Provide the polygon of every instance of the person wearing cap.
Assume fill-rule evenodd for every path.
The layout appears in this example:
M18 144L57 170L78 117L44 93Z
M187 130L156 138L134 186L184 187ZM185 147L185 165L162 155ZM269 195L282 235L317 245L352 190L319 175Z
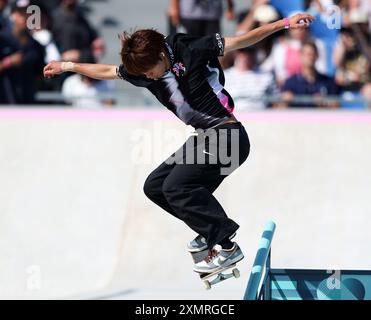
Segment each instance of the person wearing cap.
M281 18L279 14L275 8L268 4L264 4L268 1L264 0L257 0L259 1L254 1L248 12L244 12L240 14L238 20L240 21L236 29L236 33L240 34L261 26L266 25ZM261 69L265 71L272 71L273 67L272 63L272 59L270 58L272 50L274 43L284 34L281 32L277 32L271 37L267 38L255 45L256 53L256 62Z
M280 16L276 9L272 6L268 4L263 4L268 1L254 1L252 5L247 12L240 14L240 19L239 23L237 27L237 33L242 33L250 30L258 26L272 22L278 20Z

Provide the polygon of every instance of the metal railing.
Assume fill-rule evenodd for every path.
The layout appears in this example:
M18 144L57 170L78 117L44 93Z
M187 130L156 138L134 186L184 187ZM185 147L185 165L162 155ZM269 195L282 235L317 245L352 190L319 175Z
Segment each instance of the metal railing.
M291 104L306 104L311 105L316 104L320 104L324 105L333 103L346 104L354 104L363 105L364 109L371 108L371 100L368 100L361 96L350 93L339 95L325 95L321 96L305 95L295 95L290 103ZM160 103L148 92L144 90L132 90L131 89L118 92L98 95L98 98L102 100L112 99L125 104L126 105L159 105ZM284 102L281 95L276 95L254 96L245 94L247 95L234 96L233 98L237 104L239 99L247 99L253 103L275 104ZM38 92L35 99L39 102L51 101L60 102L68 101L72 99L67 99L59 92ZM74 96L73 100L79 99L92 98L84 96Z
M141 106L162 106L158 100L148 91L140 88L136 88L99 94L95 97L87 96L75 96L68 98L58 91L46 92L39 91L36 95L36 102L45 105L50 106L64 104L73 104L78 103L82 100L87 99L93 99L100 100L101 102L109 100L114 102L115 107L130 106L132 107ZM303 106L308 105L330 106L336 103L342 108L356 109L364 111L371 110L371 100L368 100L358 94L354 94L350 93L334 96L327 95L323 96L303 95L295 95L289 105L299 105ZM236 107L240 105L240 98L246 106L244 109L249 106L254 110L254 104L264 105L268 108L273 105L279 105L284 102L281 95L266 95L264 96L241 95L233 97Z
M255 259L246 290L244 296L244 300L255 300L259 298L259 289L262 281L263 275L267 269L265 268L270 252L271 245L276 226L276 225L273 221L269 221L265 226L259 245L259 248L257 253Z

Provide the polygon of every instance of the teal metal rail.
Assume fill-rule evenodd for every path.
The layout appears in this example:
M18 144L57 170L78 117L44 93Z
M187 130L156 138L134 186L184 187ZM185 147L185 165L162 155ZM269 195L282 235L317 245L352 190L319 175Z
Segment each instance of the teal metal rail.
M330 270L318 269L314 270L306 269L275 269L271 268L271 245L276 226L274 222L271 221L266 224L261 240L244 296L244 300L331 300L371 300L371 270Z
M265 270L265 266L268 258L270 254L270 250L273 237L275 231L276 225L273 221L269 221L265 226L263 234L259 244L259 247L250 276L248 284L244 296L244 300L256 300L258 297L258 293L260 284Z

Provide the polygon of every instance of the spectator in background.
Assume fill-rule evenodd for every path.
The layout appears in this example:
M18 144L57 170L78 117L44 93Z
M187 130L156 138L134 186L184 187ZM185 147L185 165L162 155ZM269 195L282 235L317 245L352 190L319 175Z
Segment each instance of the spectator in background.
M334 53L334 60L337 67L336 77L336 81L343 91L359 91L366 84L371 81L371 73L370 62L360 46L360 43L352 29L342 29L340 38L336 46Z
M328 13L332 12L331 7L335 5L334 1L332 0L306 0L304 3L305 9L314 14L318 13L325 16L325 18L328 14Z
M314 42L308 42L310 41L304 43L301 49L301 69L299 73L286 80L281 90L283 103L276 106L277 107L323 107L338 108L338 102L327 102L323 99L330 95L338 95L338 89L333 78L320 74L315 67L316 60L318 59L318 51ZM295 95L313 96L314 100L313 102L293 102Z
M56 43L62 56L62 60L75 62L84 61L96 61L103 57L104 51L104 45L102 40L81 13L77 5L78 0L62 0L60 5L54 13L53 22L53 32Z
M315 22L311 25L310 30L312 37L316 38L321 40L325 47L325 52L324 50L326 61L326 69L320 70L325 74L331 76L335 76L336 68L333 62L333 53L335 45L339 35L339 30L337 26L329 27L329 22L334 23L339 23L341 18L339 15L336 19L334 14L340 14L339 10L333 6L335 5L334 0L310 0L306 2L307 12L316 17Z
M360 5L361 11L365 12L367 16L368 22L368 32L370 35L371 31L371 8L370 1L368 0L360 0Z
M18 44L22 57L15 66L17 67L18 74L21 94L18 97L18 103L23 104L31 104L35 102L35 95L38 81L41 81L42 77L42 69L44 64L45 54L44 47L34 40L27 26L27 6L19 6L15 4L12 9L11 13L11 17L14 23L12 33Z
M41 24L39 29L30 30L34 39L40 43L45 49L45 63L47 64L52 61L61 59L61 55L58 49L54 40L52 32L50 31L51 27L51 18L46 8L43 5L39 4L38 5L41 10Z
M268 104L265 100L268 94L270 96L278 93L272 73L261 71L257 65L256 60L256 48L252 47L238 50L235 53L235 62L233 67L226 70L225 73L225 89L233 96L236 110L261 110L267 108Z
M239 23L237 27L237 34L239 34L250 31L256 28L267 24L280 19L279 13L277 11L273 6L266 4L270 1L266 0L254 0L252 5L247 12L241 13L239 16ZM256 62L262 70L269 71L273 71L273 62L271 58L271 54L273 46L277 39L283 36L284 31L276 33L260 42L256 44L257 56Z
M38 43L44 47L45 51L45 58L44 60L46 64L54 60L61 60L61 55L54 40L53 35L51 31L51 26L52 22L50 13L47 9L47 7L37 1L31 1L38 5L41 10L41 24L39 29L30 30L33 37ZM45 79L43 76L38 84L38 90L45 91L51 91L59 89L60 85L59 80L55 79ZM44 103L48 104L53 103L53 101L44 101Z
M72 105L74 107L79 108L98 109L104 107L110 107L114 105L114 101L112 97L114 91L114 87L112 82L101 80L96 80L79 74L75 74L67 78L64 82L62 88L62 93L65 99L65 102Z
M371 82L370 82L366 84L362 87L361 93L363 97L364 100L365 98L365 102L366 108L371 109Z
M251 7L246 11L239 14L239 23L237 27L237 33L241 34L247 30L249 31L257 27L268 24L276 20L282 18L278 12L272 5L268 4L270 0L253 0Z
M320 73L325 74L327 70L326 61L326 50L323 42L319 39L311 39L310 35L307 29L289 29L289 36L282 39L278 42L274 44L272 51L273 69L279 86L281 87L288 78L298 73L302 70L302 47L305 42L310 41L315 42L317 54L316 61L316 68Z
M10 36L0 32L0 104L15 104L19 101L19 97L21 94L19 82L19 76L17 76L17 71L16 66L20 63L22 59L22 55L19 50L19 48L15 40Z
M32 3L36 5L44 7L50 15L58 8L62 1L63 0L32 0Z
M371 31L371 7L370 0L342 0L339 4L342 10L343 14L343 26L346 28L350 26L350 25L359 21L368 22L368 30Z
M168 11L168 15L171 26L170 34L175 33L177 27L182 26L185 30L186 33L193 35L202 36L220 32L221 28L221 19L223 15L223 2L227 2L226 18L232 20L235 18L233 5L233 0L170 0Z
M9 34L11 31L12 27L10 19L4 13L8 3L8 0L0 0L0 33Z

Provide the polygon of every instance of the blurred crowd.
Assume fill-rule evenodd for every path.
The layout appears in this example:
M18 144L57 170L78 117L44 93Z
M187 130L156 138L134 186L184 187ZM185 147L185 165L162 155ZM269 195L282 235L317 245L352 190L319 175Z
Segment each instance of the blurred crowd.
M52 60L59 60L86 63L96 63L103 57L105 49L103 40L89 22L77 0L19 0L15 1L5 0L0 0L0 104L14 104L31 105L36 103L36 93L40 91L62 91L66 103L73 103L78 106L86 106L95 107L105 105L112 105L112 99L98 99L99 95L112 91L112 85L108 82L99 81L75 74L67 74L51 79L45 79L42 74L44 66ZM37 6L40 10L39 21L35 13L33 5ZM54 101L43 101L48 104Z
M228 19L237 21L236 34L240 34L298 12L306 11L315 16L316 20L309 29L293 30L278 32L255 45L224 56L221 60L222 65L225 70L226 88L234 99L237 109L257 110L271 107L275 108L298 107L354 108L363 109L371 105L371 0L365 0L253 0L248 12L234 12L233 1L181 0L170 0L168 12L169 22L169 32L176 32L180 29L184 32L199 35L221 31L221 19L224 15Z
M217 32L222 32L222 17L236 22L236 35L299 12L307 11L317 18L309 29L293 30L278 32L253 46L226 55L219 60L225 70L226 88L234 99L237 110L256 110L268 108L311 107L364 109L371 106L371 0L257 0L247 1L248 11L236 12L233 0L169 0L167 15L169 23L169 33L184 32L200 36ZM99 98L113 91L112 82L98 81L78 75L65 74L61 77L46 80L42 76L43 66L53 60L95 63L103 57L105 49L103 40L92 26L77 0L16 0L0 0L0 104L34 104L37 91L62 91L66 103L89 107L111 106L115 102L110 98ZM39 28L28 28L27 23L27 8L34 4L41 8L41 22ZM81 95L85 99L76 99Z

